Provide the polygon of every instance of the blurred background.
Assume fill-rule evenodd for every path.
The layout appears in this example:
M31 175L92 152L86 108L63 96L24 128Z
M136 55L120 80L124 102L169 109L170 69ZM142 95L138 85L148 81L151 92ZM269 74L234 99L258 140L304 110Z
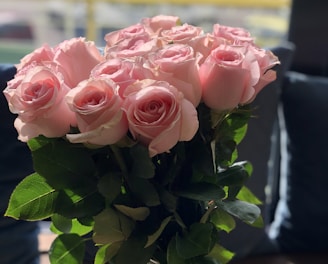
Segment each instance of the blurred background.
M107 33L138 22L142 18L162 14L179 16L183 22L203 27L207 31L211 31L213 23L218 23L231 26L243 27L250 31L256 38L257 43L262 46L269 47L275 46L285 38L287 32L291 0L167 0L35 0L0 0L0 63L18 63L21 57L44 43L54 46L65 39L82 36L94 41L100 46L104 45L103 37Z

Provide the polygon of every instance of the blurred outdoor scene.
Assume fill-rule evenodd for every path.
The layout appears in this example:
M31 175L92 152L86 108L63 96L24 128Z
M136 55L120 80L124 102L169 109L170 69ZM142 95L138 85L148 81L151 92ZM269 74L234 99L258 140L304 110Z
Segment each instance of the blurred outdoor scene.
M243 27L250 31L259 45L266 47L272 47L277 45L286 38L291 0L156 0L23 0L0 0L0 63L18 63L22 56L45 43L53 46L66 39L82 36L94 41L100 47L104 45L104 34L138 22L141 18L154 16L160 14L180 16L182 22L203 27L204 31L211 32L213 23L218 23L231 26Z

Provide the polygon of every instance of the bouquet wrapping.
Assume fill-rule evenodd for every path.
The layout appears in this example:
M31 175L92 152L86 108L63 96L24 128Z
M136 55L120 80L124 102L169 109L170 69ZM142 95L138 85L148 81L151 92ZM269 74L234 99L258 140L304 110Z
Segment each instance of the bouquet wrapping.
M11 112L18 115L14 123L20 141L27 142L31 151L35 172L25 178L12 193L6 215L18 219L33 221L51 218L51 230L58 235L50 248L50 263L86 263L90 245L94 252L91 257L95 263L144 264L153 261L163 264L227 263L234 255L220 243L219 232L230 232L235 226L235 217L253 226L261 226L261 213L257 206L260 202L245 185L252 172L252 165L246 161L238 161L237 147L247 131L247 124L252 112L251 103L262 88L277 78L273 67L280 62L274 54L257 46L249 32L244 29L215 24L209 34L199 27L181 23L178 17L159 15L141 20L137 24L105 34L106 46L100 50L94 43L83 38L72 38L52 47L45 44L24 57L17 66L17 73L4 91Z

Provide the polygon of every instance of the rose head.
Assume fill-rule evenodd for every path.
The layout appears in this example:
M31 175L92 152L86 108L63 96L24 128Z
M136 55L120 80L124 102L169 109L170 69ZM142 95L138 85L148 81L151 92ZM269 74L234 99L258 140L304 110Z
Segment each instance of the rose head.
M74 38L69 40L61 42L55 49L54 62L61 67L62 70L66 72L64 74L65 78L65 82L70 88L74 88L79 82L89 78L90 72L92 69L94 67L104 59L96 46L94 42L87 41L83 38Z
M19 64L17 65L16 66L18 72L22 70L25 67L33 63L38 63L48 61L48 62L52 61L54 56L54 52L52 48L49 45L45 44L41 46L41 47L36 49L32 52L28 54L21 59Z
M160 46L157 38L152 38L146 31L144 33L127 38L123 39L115 45L112 46L106 45L105 49L105 53L106 59L115 58L132 58L138 56L143 56L148 53L156 49Z
M150 70L143 67L143 60L140 56L134 60L117 58L109 59L95 66L91 73L91 78L105 77L110 79L119 85L118 91L119 95L123 98L124 91L127 86L131 84L137 80L148 78L152 78L154 76Z
M254 44L254 39L251 35L249 31L245 30L244 28L234 27L227 26L218 24L214 24L213 27L213 35L217 37L223 38L227 40L232 44L241 44L245 43Z
M109 47L115 46L116 45L123 40L133 38L137 36L144 35L144 34L149 35L144 25L137 23L139 24L132 25L128 27L108 33L105 35L104 40L106 41L106 45Z
M160 39L166 43L173 43L188 44L188 42L194 38L199 36L199 35L203 34L203 32L202 28L194 26L188 24L184 24L180 26L175 26L170 29L166 30L163 30L160 35Z
M152 157L159 153L168 152L171 148L175 146L178 141L188 141L192 139L198 129L198 121L197 112L194 106L182 96L184 95L167 82L147 79L137 82L127 88L125 92L126 98L123 105L123 108L127 116L130 131L134 138L148 147L150 156Z
M175 16L163 15L158 15L150 18L143 18L141 21L141 23L150 29L150 31L154 33L155 34L159 35L162 30L167 30L181 23L179 17Z
M255 46L251 46L250 49L254 54L257 59L260 69L260 78L257 84L254 86L255 92L254 96L247 101L247 103L249 103L253 101L258 93L267 85L272 82L276 79L276 71L272 69L275 65L280 64L279 60L278 59L271 51L267 50L261 49Z
M205 61L200 67L199 71L203 93L203 102L209 107L218 111L230 110L247 101L254 96L255 92L254 85L259 81L260 75L260 68L258 63L254 54L248 52L247 48L239 46L220 45L218 48L214 49Z
M121 139L126 134L128 127L125 115L121 108L122 100L117 92L118 85L108 78L99 78L97 79L91 79L83 81L75 88L69 91L66 97L66 100L71 110L75 113L77 120L77 126L80 132L77 134L71 134L65 135L71 143L85 143L98 145L102 146L115 143Z
M19 134L19 139L25 142L34 137L41 135L48 137L60 137L65 135L70 130L70 126L76 123L74 113L70 111L63 99L69 89L65 84L60 73L56 73L50 68L43 66L38 66L32 68L26 72L25 77L21 79L16 89L10 91L11 95L8 102L11 111L14 113L19 114L15 122L15 126ZM7 87L6 89L11 89Z
M189 100L195 107L199 104L201 97L201 91L200 82L198 74L199 67L198 64L199 58L196 53L195 55L193 49L189 45L179 44L173 44L165 46L159 50L150 54L147 58L146 66L153 71L155 76L154 78L158 80L164 80L176 87L179 91L183 93L185 98Z

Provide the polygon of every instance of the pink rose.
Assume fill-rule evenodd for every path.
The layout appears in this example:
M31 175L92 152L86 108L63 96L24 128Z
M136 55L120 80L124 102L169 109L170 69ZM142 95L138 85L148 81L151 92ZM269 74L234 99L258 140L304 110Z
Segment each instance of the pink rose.
M156 38L152 38L148 33L144 32L145 33L135 35L130 37L131 38L126 38L122 40L115 45L111 46L106 45L105 50L105 55L106 59L115 58L131 58L139 56L143 56L148 53L159 48L160 44Z
M214 49L223 44L227 44L227 40L223 38L217 37L211 34L207 33L207 34L200 35L196 37L191 39L188 43L194 50L195 53L199 53L203 56L202 57L199 62L199 64L202 64L209 55L213 49Z
M109 59L97 65L91 72L91 77L95 78L102 77L106 77L111 79L119 85L118 94L123 98L124 91L127 86L131 84L137 80L148 78L152 78L153 74L150 70L143 67L143 59L139 57L134 60L122 59L121 58Z
M255 56L252 52L248 52L247 47L222 45L213 50L204 63L200 67L199 73L203 92L203 102L209 107L218 111L229 110L235 108L238 104L247 102L255 93L254 85L259 81L260 75L260 70L259 65Z
M149 36L149 34L146 29L144 25L140 24L136 24L125 28L107 33L104 38L108 47L111 47L116 45L120 42L125 39L129 39L133 38L137 36L143 35L145 34Z
M167 30L181 23L179 17L175 16L160 15L149 18L143 18L141 21L141 23L149 28L153 33L157 35L163 30Z
M72 39L64 41L58 45L55 49L54 61L64 72L65 79L65 83L71 88L73 88L81 81L89 78L90 72L94 66L95 66L99 63L104 59L94 42L87 41L83 38L72 38Z
M10 109L13 113L18 114L14 124L19 134L19 139L25 142L39 135L43 135L47 137L60 137L64 135L70 130L70 126L75 125L76 122L74 113L70 111L67 105L63 99L70 88L66 86L60 74L47 67L42 66L38 66L30 69L26 74L14 91L11 91L11 95L8 102Z
M179 141L190 141L198 130L198 121L197 112L194 106L187 100L183 96L175 87L166 82L147 79L135 83L127 88L126 93L126 98L122 107L126 113L129 124L129 128L131 133L135 139L148 146L150 156L152 157L159 153L168 152Z
M194 26L188 24L184 24L180 26L175 26L167 30L163 30L160 35L160 39L166 43L164 44L170 43L189 44L189 41L203 34L203 32L202 28Z
M250 47L250 51L252 51L257 59L260 69L260 78L258 82L254 87L255 91L254 95L250 100L249 98L248 103L252 102L255 98L258 93L267 85L272 82L276 79L276 71L271 69L275 66L275 65L280 64L278 57L275 56L271 51L267 50L261 49L253 45L253 46Z
M213 27L213 34L214 36L224 38L230 41L231 44L254 43L254 39L253 38L249 32L243 28L226 26L218 24L214 24Z
M56 74L61 74L60 70L59 72L58 70L58 66L54 63L50 61L39 61L41 62L32 61L32 62L26 65L18 71L15 75L14 79L11 80L7 82L7 86L5 90L4 89L4 94L8 102L12 99L10 99L15 93L16 88L21 84L21 83L30 70L36 67L40 67L49 68L49 70L58 73Z
M194 106L198 105L201 99L201 90L200 81L198 73L198 65L199 57L195 55L193 50L190 46L181 44L172 44L166 46L159 50L153 53L149 54L148 58L148 62L146 64L154 73L155 79L160 80L164 80L168 82L174 86L183 93L185 98L191 102Z
M46 44L44 44L44 45L36 49L32 52L23 57L18 65L16 65L17 71L18 72L22 70L22 68L23 68L33 63L38 63L48 61L52 61L53 57L54 57L54 53L53 49Z
M66 136L71 143L86 143L104 146L104 145L113 144L120 140L126 133L128 129L127 121L124 113L121 108L122 100L117 93L118 86L111 80L107 78L99 78L97 79L91 79L83 81L75 88L69 91L66 97L66 100L70 108L76 115L78 128L81 133L75 134L67 134Z

